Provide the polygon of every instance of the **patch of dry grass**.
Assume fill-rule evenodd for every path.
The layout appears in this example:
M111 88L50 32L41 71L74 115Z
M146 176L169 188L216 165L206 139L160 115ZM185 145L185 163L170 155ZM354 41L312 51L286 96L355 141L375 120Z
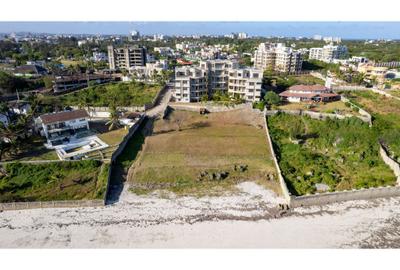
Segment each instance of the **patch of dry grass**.
M173 111L166 120L158 120L154 123L153 134L147 137L142 151L134 165L134 173L130 181L134 191L141 193L158 189L167 189L179 194L208 195L234 189L234 184L247 180L264 182L275 191L279 190L276 180L266 180L272 178L277 179L275 170L267 143L262 122L262 116L249 111L242 110L222 113L212 113L208 115L200 115L194 112L182 111ZM228 177L222 180L199 179L200 173L206 171L210 173L229 172ZM245 172L234 171L234 164L248 164L248 168Z

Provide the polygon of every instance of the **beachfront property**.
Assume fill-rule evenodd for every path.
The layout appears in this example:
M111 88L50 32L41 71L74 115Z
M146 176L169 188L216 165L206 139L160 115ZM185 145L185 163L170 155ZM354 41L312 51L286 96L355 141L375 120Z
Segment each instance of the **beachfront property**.
M258 47L254 54L254 67L258 69L265 70L271 70L279 72L289 73L293 73L301 71L302 67L302 53L299 51L292 48L288 47L281 43L261 43Z
M141 46L128 46L117 48L112 47L114 46L108 46L108 54L109 68L112 70L120 69L124 69L128 70L133 67L140 66L146 66L146 59L147 51L145 47Z
M348 56L348 50L346 46L344 45L337 45L330 44L326 45L321 48L310 48L309 55L309 59L312 60L317 60L329 63L333 62L333 60L342 59L346 59Z
M66 111L41 115L35 120L37 129L41 135L46 137L47 141L45 145L47 148L55 150L60 160L65 160L80 159L91 152L103 149L109 146L96 136L91 134L89 127L89 115L85 110L81 109L80 110Z
M65 111L54 113L45 114L40 116L37 120L37 124L40 128L39 129L41 135L46 137L49 146L54 146L63 143L63 141L69 141L70 137L75 135L80 132L89 130L89 115L85 110L81 109L82 110Z
M294 102L327 102L340 100L340 95L336 94L330 89L324 86L320 85L295 85L290 87L285 91L279 94L279 95L283 101Z

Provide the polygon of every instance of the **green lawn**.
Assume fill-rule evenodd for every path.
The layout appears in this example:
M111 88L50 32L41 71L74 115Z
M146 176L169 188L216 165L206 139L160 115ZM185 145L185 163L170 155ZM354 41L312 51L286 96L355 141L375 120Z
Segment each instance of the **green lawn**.
M235 184L242 181L254 181L261 183L279 193L275 169L272 160L266 141L265 132L262 128L262 122L252 124L243 118L248 117L247 112L240 111L221 113L214 113L204 116L197 113L185 111L175 111L166 120L157 120L154 124L153 134L147 137L143 148L134 164L134 173L130 181L132 191L140 194L156 190L168 190L180 195L207 195L216 194L233 189ZM211 178L211 174L227 173L226 178L217 180ZM233 167L237 165L247 165L247 169L241 172ZM266 180L272 175L274 180Z
M109 165L98 161L89 160L74 162L57 162L42 164L33 164L11 163L5 165L0 175L0 202L40 201L59 200L64 200L103 199L105 194L106 189Z
M112 101L118 106L142 106L152 102L162 87L158 85L150 85L138 82L139 83L134 82L128 83L120 82L118 83L113 83L105 85L100 85L87 88L83 90L68 94L59 97L60 101L65 105L74 106L104 106L108 106Z
M357 118L351 118L343 120L316 120L303 116L295 116L281 113L268 118L268 123L271 135L279 161L280 168L291 192L296 195L302 195L316 192L315 184L320 183L328 185L331 191L346 190L355 188L372 187L391 185L395 185L396 181L394 174L382 160L379 153L378 136L374 130Z

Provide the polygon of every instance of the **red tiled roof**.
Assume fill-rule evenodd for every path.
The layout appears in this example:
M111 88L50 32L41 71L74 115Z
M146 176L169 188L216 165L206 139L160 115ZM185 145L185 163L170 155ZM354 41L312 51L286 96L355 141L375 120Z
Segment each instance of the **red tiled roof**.
M336 97L340 96L334 93L320 93L322 94L316 93L293 93L289 91L285 91L281 93L280 92L279 96L284 97L291 97L308 98L308 99L319 96L322 97Z
M45 114L40 116L40 118L44 124L48 124L52 123L61 122L72 120L80 118L84 118L89 117L88 113L85 110L81 109L79 110L70 111L66 111L55 113Z
M325 86L321 85L294 85L290 87L289 86L288 90L297 91L324 91L328 90Z

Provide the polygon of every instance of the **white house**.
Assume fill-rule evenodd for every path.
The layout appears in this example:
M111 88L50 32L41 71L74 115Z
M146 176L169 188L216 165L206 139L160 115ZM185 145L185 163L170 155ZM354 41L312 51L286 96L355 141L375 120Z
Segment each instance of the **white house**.
M84 131L89 130L89 121L88 123L89 116L86 111L81 109L82 110L65 111L54 113L45 114L40 116L37 121L41 135L46 137L49 145L54 146L70 140L70 138L75 136L78 133Z

